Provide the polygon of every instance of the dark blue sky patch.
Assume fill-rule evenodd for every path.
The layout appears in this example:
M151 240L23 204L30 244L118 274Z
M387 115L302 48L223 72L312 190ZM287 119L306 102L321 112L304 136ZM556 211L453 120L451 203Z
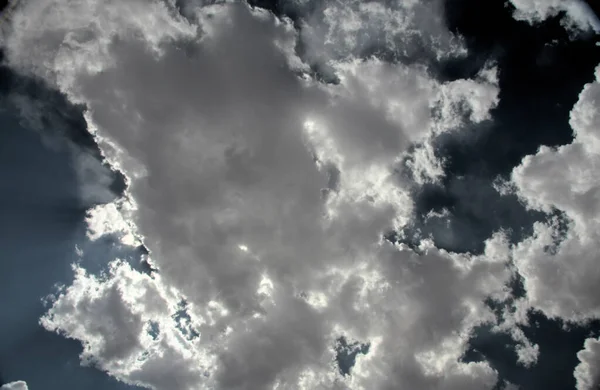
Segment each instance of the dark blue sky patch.
M483 325L475 328L469 342L469 348L463 357L463 361L467 362L476 361L487 361L499 374L499 385L505 380L520 386L521 390L533 390L540 389L559 390L575 388L575 379L572 373L579 362L577 354L583 347L585 339L592 337L597 337L600 333L600 321L592 321L588 324L574 325L567 325L559 320L549 319L540 312L528 311L529 326L518 326L533 344L538 344L540 349L537 364L527 368L517 363L516 344L508 333L500 332L492 332L492 325ZM512 292L512 297L504 302L489 300L485 303L495 312L497 321L501 321L503 312L514 312L514 300L525 296L522 277L516 274L509 286Z
M199 332L191 326L191 317L188 312L188 304L186 300L181 300L178 305L178 310L172 317L175 322L177 329L189 340L194 340L200 336Z
M540 213L526 210L514 195L499 195L491 184L498 178L509 179L512 169L518 165L526 155L534 154L541 145L556 146L572 142L572 130L568 122L570 112L584 84L593 80L594 67L600 62L600 53L591 34L582 34L573 41L560 23L563 14L534 26L514 20L512 16L513 9L503 1L446 0L446 21L451 31L463 35L470 52L466 58L452 60L438 69L442 78L452 80L463 77L472 77L486 61L493 61L499 69L500 102L492 112L492 120L476 125L468 125L456 132L445 133L434 140L435 155L444 163L444 179L438 184L426 185L414 191L416 210L415 224L406 233L406 242L432 237L437 246L453 251L479 253L483 250L483 241L499 230L505 230L512 242L517 242L531 234L533 222L548 219ZM437 213L447 210L443 218L427 218L432 212Z
M507 380L512 383L520 386L524 390L532 390L541 389L556 390L575 389L575 381L573 372L578 363L577 354L582 348L586 338L595 337L600 333L600 321L596 321L584 326L569 326L567 330L563 329L564 324L560 321L548 319L543 314L535 312L529 312L529 319L531 326L521 328L532 343L540 345L538 363L528 368L518 364L515 349L515 343L507 333L493 333L490 326L481 326L476 329L469 343L470 347L463 358L464 362L487 360L491 366L499 372L500 380Z
M416 247L422 239L432 238L437 247L456 252L482 253L486 239L490 238L495 231L503 230L511 243L515 243L533 233L533 223L547 218L546 214L526 209L517 196L512 194L502 195L493 187L492 183L476 176L457 177L446 177L441 184L427 184L417 189L414 194L416 213L411 225L402 233L403 237L399 240Z
M82 118L71 118L81 112L67 104L65 99L49 91L34 92L33 84L42 89L41 84L20 77L0 66L0 216L0 251L2 258L0 265L0 302L3 312L0 328L0 372L4 382L26 380L31 389L61 390L65 389L124 390L134 388L123 384L92 368L84 368L79 365L80 343L44 330L37 322L46 310L40 299L53 291L56 283L71 284L73 275L70 263L80 261L75 251L75 245L86 241L84 219L87 207L92 206L80 199L78 178L74 170L73 156L65 143L75 141L84 149L89 146L84 129L72 129L71 126L82 125ZM46 116L44 123L48 125L45 143L40 132L21 126L28 123L17 116L7 97L9 93L31 91L30 99L47 98L58 106ZM52 141L53 148L49 148L48 139Z
M152 337L153 340L157 340L157 339L160 335L160 328L159 323L152 321L150 321L147 326L147 330L148 334Z
M88 273L99 276L105 272L107 263L115 259L120 259L127 262L134 270L150 275L155 271L147 261L146 256L147 251L144 246L133 247L123 244L118 236L113 234L106 234L93 241L86 238L77 243L78 247L81 251L82 255L78 263L82 265Z
M80 343L46 331L38 324L38 320L45 311L40 298L52 292L54 283L70 283L72 279L71 262L78 261L73 247L76 243L85 240L84 210L77 206L75 177L70 169L70 160L67 154L49 150L42 144L39 136L32 131L21 128L4 116L0 139L0 182L3 186L0 190L0 246L2 254L0 265L0 304L4 310L0 327L0 368L4 381L26 380L32 389L48 389L83 388L92 390L115 389L130 389L96 370L79 366Z
M337 339L335 348L336 352L336 356L335 359L340 373L345 376L351 374L351 370L355 363L357 355L360 354L366 355L369 351L370 347L370 343L363 344L356 341L350 343L344 335Z
M87 124L83 116L84 110L83 106L71 104L63 94L56 90L49 87L41 80L29 77L25 77L17 74L3 65L0 65L0 110L13 114L20 111L13 100L15 96L21 97L24 102L33 106L31 117L19 117L14 119L30 130L37 130L40 136L55 146L65 148L69 142L74 144L80 153L88 154L97 161L104 160L93 136L87 131ZM112 171L113 179L108 188L117 196L122 195L126 188L125 178L119 171ZM87 209L95 204L81 204L82 208ZM4 55L0 49L0 63ZM111 169L105 162L102 165ZM81 198L77 197L76 201L80 202Z
M483 59L495 61L499 70L500 104L492 111L493 118L490 128L481 136L466 140L462 137L454 139L451 135L437 139L437 154L447 159L446 171L448 175L483 175L489 179L498 175L507 176L525 155L534 154L541 145L555 146L570 143L572 139L572 131L568 123L569 113L575 103L584 84L592 81L594 69L600 61L600 55L594 35L583 34L575 40L570 39L567 32L560 24L561 15L534 26L512 19L512 8L503 1L446 0L446 20L451 31L461 34L466 40L470 55L462 63L456 64L445 72L455 72L451 79L471 75L459 73L462 69L472 73L470 62L480 64Z

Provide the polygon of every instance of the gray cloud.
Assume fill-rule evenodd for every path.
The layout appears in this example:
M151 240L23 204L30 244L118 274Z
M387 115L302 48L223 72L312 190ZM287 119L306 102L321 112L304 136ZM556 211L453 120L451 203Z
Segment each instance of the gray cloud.
M394 62L398 61L408 63L430 62L440 58L459 57L466 53L463 42L447 30L441 18L444 6L443 1L379 1L363 2L354 0L338 2L328 2L322 3L311 0L299 2L283 2L283 9L287 11L291 9L301 16L299 21L303 59L320 70L327 70L333 60L352 58L366 58L374 54Z
M575 369L574 376L575 374L577 390L587 390L596 388L600 382L600 340L591 338L585 340L584 349L577 353L577 356L580 361L579 365Z
M80 1L55 4L51 12L30 2L22 8L12 34L8 37L9 63L59 86L73 101L86 104L88 124L108 161L127 175L129 187L123 199L111 206L95 208L89 212L90 239L114 233L132 247L143 241L158 272L150 276L116 259L104 276L95 276L75 265L75 282L57 294L41 323L47 329L83 342L82 360L125 382L156 389L243 388L365 389L420 388L472 389L493 388L498 377L486 362L464 363L460 361L473 327L496 319L483 301L490 296L505 298L510 277L508 244L501 234L488 239L482 256L459 255L440 250L424 240L416 250L382 241L382 233L405 225L413 212L409 192L393 171L411 145L453 128L460 121L483 121L498 100L493 71L476 79L442 84L430 78L425 68L416 65L388 64L373 58L330 62L341 82L325 86L304 73L306 67L293 52L297 34L290 23L240 3L191 9L186 20L158 2L112 3L106 6ZM335 366L336 342L342 336L369 343L369 352L357 355L351 376L343 377ZM31 55L23 51L29 44L39 50ZM331 182L331 172L336 172L335 186Z
M600 21L584 0L568 0L564 1L558 0L511 0L512 5L516 8L514 17L519 20L525 20L531 23L538 23L556 15L560 12L566 13L566 18L563 22L567 28L575 30L588 30L592 29L596 32L600 32Z

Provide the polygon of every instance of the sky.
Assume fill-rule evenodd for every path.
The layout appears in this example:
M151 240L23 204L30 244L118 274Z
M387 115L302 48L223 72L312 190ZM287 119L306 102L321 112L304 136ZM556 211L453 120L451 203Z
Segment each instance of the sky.
M5 1L0 27L0 184L0 301L4 314L0 326L0 389L250 389L592 389L600 385L600 303L597 241L600 237L600 110L600 12L596 3L579 0L459 0L337 1L79 0Z

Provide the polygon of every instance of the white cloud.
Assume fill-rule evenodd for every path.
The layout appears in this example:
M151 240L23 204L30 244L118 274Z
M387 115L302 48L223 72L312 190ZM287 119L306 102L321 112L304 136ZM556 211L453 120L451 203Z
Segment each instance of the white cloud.
M84 347L81 358L83 364L95 366L128 383L164 389L192 389L201 387L204 372L212 363L210 358L201 353L176 325L176 314L180 310L178 293L162 283L160 276L150 277L135 271L126 263L116 261L111 263L109 274L98 277L87 274L81 267L75 267L75 281L53 298L52 308L41 318L41 323L46 329L59 332L67 337L81 341ZM199 326L201 322L193 320L188 323L184 322L180 328L190 331L190 327Z
M519 272L523 275L528 299L531 306L541 310L547 315L576 321L600 316L600 303L597 287L600 274L596 265L598 258L597 244L600 233L600 220L597 216L600 209L600 181L596 172L600 162L600 141L597 130L600 126L600 114L597 108L600 100L600 66L596 71L596 81L585 86L571 112L570 121L575 137L573 143L553 149L542 146L537 154L524 158L520 166L514 169L512 176L518 193L530 207L548 212L555 210L563 211L566 221L556 217L547 223L537 222L534 227L534 235L517 245L514 252L515 263Z
M576 386L577 390L590 390L596 388L600 383L600 339L587 338L584 344L584 349L578 352L577 356L580 362L576 367L574 373L576 380Z
M328 2L321 7L309 7L298 3L297 8L310 14L304 16L305 20L301 32L301 39L306 48L306 58L310 63L327 64L332 60L347 59L367 56L383 48L390 57L414 61L462 55L466 53L463 42L448 31L443 20L443 2L438 0L428 2L399 0L395 1L369 1L347 0L349 1Z
M528 339L524 339L524 343L516 345L517 362L521 364L526 367L529 367L537 363L538 358L539 354L539 346L536 344L532 344Z
M424 66L411 66L400 64L390 64L375 58L337 62L332 65L340 79L340 86L326 86L326 93L333 97L328 104L311 112L309 120L313 142L316 149L325 148L335 161L330 161L343 170L357 166L364 167L366 161L386 166L398 162L401 156L399 151L406 151L408 145L421 144L412 154L412 161L408 168L413 170L419 183L442 176L441 164L433 154L431 139L442 132L457 130L466 123L477 123L490 119L490 111L498 104L498 88L495 67L489 65L480 72L474 80L462 79L443 83L433 80ZM365 194L368 189L360 188L361 193ZM335 151L331 145L338 145ZM313 139L318 134L320 139Z
M7 384L1 385L0 390L28 390L28 387L25 381L16 381Z
M517 363L527 368L529 368L537 364L540 352L540 348L538 344L532 343L525 334L522 327L529 327L533 325L529 323L529 311L530 307L527 301L523 298L515 299L511 296L508 297L509 302L503 302L506 304L501 312L501 318L498 324L491 329L493 333L504 333L509 335L515 344L515 350ZM506 247L506 251L510 251L510 247Z
M122 243L131 246L141 245L142 243L133 224L125 218L136 210L135 203L130 200L122 199L111 203L95 206L87 211L86 221L88 226L87 236L93 241L105 235L116 235Z
M485 363L461 363L457 361L465 350L469 334L474 325L492 320L493 315L480 301L492 291L502 295L504 278L508 276L503 259L505 241L498 235L487 243L485 255L477 258L450 254L434 248L430 242L422 245L423 255L418 255L403 246L383 245L377 255L380 260L377 271L380 279L358 291L353 301L357 316L364 312L381 313L362 319L366 322L365 335L359 333L365 325L358 323L357 339L382 340L379 344L372 347L368 354L360 359L355 366L351 380L351 388L361 389L376 388L435 388L441 386L449 389L492 388L496 381L496 373Z
M406 185L393 170L409 147L465 121L482 121L498 100L493 71L486 70L476 79L442 84L430 78L424 67L385 63L376 59L331 62L340 77L340 85L324 85L298 72L302 67L291 49L297 35L288 23L265 12L234 4L200 8L188 23L159 2L108 3L101 7L90 1L93 12L79 9L83 2L59 3L45 21L45 6L24 6L20 20L39 27L31 32L18 24L9 41L9 63L34 72L59 86L74 101L87 104L86 119L108 161L128 175L130 200L89 210L90 239L109 234L143 240L160 272L152 277L139 273L121 261L114 261L105 276L96 277L75 266L76 281L57 295L41 324L83 343L82 361L96 366L123 381L157 389L242 388L327 389L417 388L474 389L493 388L498 375L487 363L460 363L473 327L496 319L483 302L488 296L504 297L509 276L507 241L499 234L488 241L484 256L457 255L437 249L425 241L417 251L382 240L383 234L406 223L413 209ZM368 354L358 357L352 376L343 378L334 366L335 344L340 335L371 344ZM89 41L79 41L83 48L56 43L95 18ZM30 55L23 50L31 43L40 51Z
M450 82L444 83L441 87L437 98L436 113L439 116L436 125L436 131L441 132L458 128L466 122L478 123L491 118L490 110L498 105L499 100L498 95L499 94L497 74L497 69L489 63L479 73L475 79L460 79Z
M412 174L415 182L419 185L422 185L428 182L436 182L444 176L443 162L435 156L435 151L431 142L426 142L417 145L413 151L408 154L408 157L405 163L407 167Z
M510 0L516 9L514 17L519 20L524 20L533 23L538 23L558 14L560 12L565 12L567 16L567 27L585 30L593 29L596 32L600 32L600 21L592 9L588 6L584 0Z
M68 85L79 72L99 72L107 66L113 65L112 58L107 51L108 47L114 39L140 38L147 42L149 49L158 53L162 42L195 35L195 29L186 23L184 19L176 16L169 8L166 1L134 1L121 4L117 1L79 0L51 0L41 4L29 1L20 1L11 15L11 25L5 32L4 45L13 62L22 71L42 75L50 81Z

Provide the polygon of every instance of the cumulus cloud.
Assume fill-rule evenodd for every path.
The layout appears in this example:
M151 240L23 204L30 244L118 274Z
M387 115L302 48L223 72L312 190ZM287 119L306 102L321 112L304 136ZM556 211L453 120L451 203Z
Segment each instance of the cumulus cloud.
M461 40L449 32L442 21L443 1L375 1L365 2L354 0L330 2L317 5L309 1L291 2L290 7L297 9L302 18L300 38L305 48L305 58L310 63L329 65L330 61L345 58L363 58L374 54L383 56L389 59L416 62L464 55L466 51Z
M135 204L125 199L121 199L111 203L96 206L88 210L86 220L88 225L87 236L93 241L98 239L106 235L115 235L120 242L130 246L141 245L141 241L137 236L137 232L135 226L123 217L135 209Z
M596 388L600 383L600 339L588 338L584 344L584 349L577 353L577 356L580 362L576 367L574 374L576 381L577 390L588 390Z
M52 0L40 5L30 1L20 1L11 15L11 25L5 29L4 46L13 63L22 71L43 76L51 81L61 83L69 83L71 77L80 72L98 72L108 65L112 58L106 51L112 39L119 37L135 36L141 34L152 50L159 53L158 43L168 38L173 39L195 33L181 18L173 17L174 13L169 11L168 2L157 1L147 2L132 2L124 6L114 7L115 2L108 3L101 1L75 0L62 1ZM29 47L29 54L24 55L23 47ZM75 50L78 56L71 55Z
M490 65L474 79L442 83L433 79L423 65L385 62L376 58L344 58L329 62L340 82L326 85L311 77L293 48L298 35L291 22L239 3L187 8L185 19L167 2L134 1L102 4L92 1L52 2L52 8L29 1L20 10L7 41L9 64L42 77L87 108L86 119L107 161L126 174L129 186L124 200L88 211L89 238L115 234L130 246L143 241L158 272L146 276L117 258L103 275L95 276L74 265L75 281L54 295L41 325L83 343L82 362L99 368L125 382L156 389L226 388L355 389L418 388L475 389L494 388L498 375L486 362L464 363L461 359L474 326L496 319L484 302L487 298L505 299L510 276L508 243L502 233L492 236L480 257L450 253L425 240L413 249L383 240L384 233L405 226L414 211L408 188L397 170L411 147L463 123L487 120L498 99L495 71ZM336 347L341 337L370 345L366 353L356 355L352 374L344 377L336 366ZM422 175L435 175L435 169L422 168ZM426 168L427 157L417 161Z
M180 329L184 330L189 325L176 315L180 310L180 299L176 292L165 287L159 276L152 277L135 271L127 264L121 261L111 262L109 272L97 278L76 265L74 283L56 296L51 308L40 321L47 330L56 331L70 338L82 341L84 348L81 358L83 364L95 366L128 383L146 385L150 384L156 388L183 389L197 388L197 382L212 361L189 345L190 341Z
M537 23L556 15L560 12L566 13L567 18L566 23L568 27L583 30L587 30L591 29L596 32L600 32L600 21L592 9L588 6L584 0L510 0L515 9L514 17L519 20L524 20L533 23Z
M575 137L573 143L556 148L541 147L536 155L527 156L511 175L518 193L531 208L557 214L547 222L537 222L534 227L534 235L518 244L514 251L515 263L519 272L523 277L528 299L532 307L543 311L546 315L575 321L596 318L600 315L600 304L597 287L600 276L596 265L598 257L597 244L600 230L597 216L600 206L600 182L595 168L600 164L600 141L597 130L600 126L600 114L597 109L600 99L600 66L596 70L596 81L585 86L571 112L570 121Z
M0 390L28 390L28 387L25 381L16 381L7 384L1 385Z

